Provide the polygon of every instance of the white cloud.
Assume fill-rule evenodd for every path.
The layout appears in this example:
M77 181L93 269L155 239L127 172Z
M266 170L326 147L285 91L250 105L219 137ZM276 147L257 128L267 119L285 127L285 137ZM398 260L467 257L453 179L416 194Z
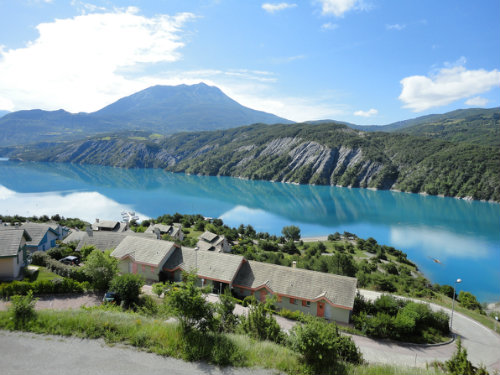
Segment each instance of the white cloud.
M465 104L470 106L474 106L483 107L487 105L489 101L488 99L478 96L471 98L466 101Z
M125 211L135 211L134 207L117 202L97 192L65 192L61 191L41 193L22 193L13 191L1 185L0 186L0 202L2 206L2 213L9 215L19 214L25 216L37 216L46 215L51 216L57 214L67 217L78 217L84 220L92 222L97 217L121 220L120 212ZM148 217L143 214L138 212L139 220L143 220Z
M324 30L334 30L338 28L339 26L338 24L334 24L330 22L326 23L325 23L320 27Z
M378 110L371 108L373 109L371 109L367 111L359 110L355 112L354 113L355 116L367 117L371 117L376 115L378 114Z
M337 17L341 17L347 12L353 9L359 9L363 8L362 0L317 0L321 4L322 10L322 15L333 15Z
M407 27L403 24L387 24L386 27L387 30L395 30L400 31Z
M269 13L273 13L287 9L297 7L297 4L291 3L293 4L283 2L281 3L276 3L272 4L270 3L266 3L262 4L262 9Z
M190 13L182 13L174 16L158 15L150 18L139 15L136 7L130 7L101 13L85 14L67 19L58 19L52 22L37 25L39 37L22 48L14 49L0 49L0 98L7 98L15 104L15 110L37 107L45 109L64 108L71 111L93 111L123 96L147 87L144 81L126 79L122 73L128 69L134 68L136 73L141 73L141 68L150 64L177 61L182 57L179 51L184 45L181 39L180 34L185 23L196 16Z
M301 60L307 57L304 55L293 55L295 56L279 57L275 57L270 59L270 61L274 64L284 64L292 62L297 60Z
M416 112L424 111L431 108L446 105L458 100L466 98L491 90L492 88L500 86L500 72L496 69L489 71L483 69L473 70L467 70L463 65L466 61L460 58L459 63L444 65L448 67L439 70L429 76L410 76L405 78L400 81L402 85L402 91L399 98L404 104L404 108L409 108Z

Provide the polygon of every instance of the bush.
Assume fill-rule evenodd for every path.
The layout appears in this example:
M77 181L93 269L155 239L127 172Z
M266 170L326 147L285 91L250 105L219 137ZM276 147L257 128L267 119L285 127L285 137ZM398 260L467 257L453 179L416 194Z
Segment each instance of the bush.
M58 278L53 280L39 280L34 282L16 281L9 283L0 284L0 296L3 298L7 298L16 295L26 295L30 292L36 295L43 294L75 293L82 293L86 290L88 290L89 284L87 283L80 283L74 280L66 278Z
M139 303L139 296L141 292L141 289L144 284L144 280L140 275L130 274L123 274L125 275L118 276L113 279L110 284L110 289L116 293L118 297L126 309L135 304Z
M118 272L117 260L109 255L109 251L104 253L99 250L93 250L87 258L84 268L84 272L90 279L94 288L101 291L107 290L111 281Z
M22 296L20 295L16 295L12 296L11 301L12 304L10 308L16 329L24 326L27 322L35 317L36 313L34 308L37 301L38 300L33 298L33 292L29 291L26 295Z
M242 315L241 320L240 329L254 339L263 340L267 340L279 343L283 341L283 334L281 331L280 327L273 316L270 307L273 302L272 298L263 303L256 302L253 298L253 302L250 306L247 318Z
M191 273L183 273L183 282L176 284L176 286L170 289L166 297L167 303L172 310L174 314L178 319L184 332L187 333L193 330L199 330L203 332L214 330L214 311L213 307L204 297L201 289L196 286L197 276Z
M306 362L312 369L316 373L326 373L335 370L338 366L338 362L344 360L354 363L360 363L362 359L360 352L350 338L346 336L342 337L339 335L337 326L333 323L329 323L321 319L313 318L309 318L306 323L294 326L292 330L288 342L290 347L303 355Z

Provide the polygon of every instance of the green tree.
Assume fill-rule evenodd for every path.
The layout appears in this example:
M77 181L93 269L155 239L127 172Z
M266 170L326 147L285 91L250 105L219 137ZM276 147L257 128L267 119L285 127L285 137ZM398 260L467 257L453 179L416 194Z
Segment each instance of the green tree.
M110 251L102 252L99 250L94 250L89 254L85 263L84 270L85 274L91 278L93 287L97 290L103 291L108 289L110 283L117 273L118 272L117 259L110 256Z
M166 296L166 300L168 305L172 310L179 321L184 332L187 333L194 329L196 329L204 332L213 330L214 326L214 307L203 297L202 289L196 286L197 276L192 273L183 273L183 282L177 284L169 290Z
M285 239L293 241L299 241L301 237L300 232L300 228L296 226L292 225L288 226L283 227L281 232Z
M469 292L460 291L458 298L459 301L462 306L468 309L473 310L482 310L482 308L480 304L477 300L475 296Z
M141 292L141 289L144 284L144 279L140 275L132 274L125 274L120 276L116 276L111 282L110 289L117 293L118 297L122 302L124 307L127 308L139 302L139 296Z

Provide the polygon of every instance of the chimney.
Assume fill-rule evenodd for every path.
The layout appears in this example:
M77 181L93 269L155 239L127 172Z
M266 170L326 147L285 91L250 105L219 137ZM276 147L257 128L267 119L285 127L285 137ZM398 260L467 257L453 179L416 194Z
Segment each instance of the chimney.
M96 218L95 221L97 223L99 223L99 218Z
M156 234L158 240L162 239L161 238L161 234L159 228L154 228L153 232L155 233L153 234Z
M294 261L292 263L292 268L297 268L297 263L298 262Z
M19 228L19 224L17 221L15 224L15 228L18 229Z
M90 226L89 224L86 228L86 232L89 237L93 237L93 231Z

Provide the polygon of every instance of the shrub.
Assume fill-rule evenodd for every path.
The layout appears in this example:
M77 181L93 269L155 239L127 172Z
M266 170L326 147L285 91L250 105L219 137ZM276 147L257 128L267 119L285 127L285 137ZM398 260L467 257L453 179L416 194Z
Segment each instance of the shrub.
M118 276L113 279L110 284L110 289L117 293L118 298L119 298L126 309L135 304L139 303L139 297L141 289L144 284L144 280L140 275L130 274L123 274L125 275Z
M220 295L220 302L216 306L216 311L218 312L219 324L219 332L225 332L227 333L234 332L239 322L238 317L233 313L236 303L234 296L233 298L229 289L225 289L224 293Z
M283 334L278 324L272 314L270 307L272 305L273 299L268 299L265 303L260 303L253 299L253 302L250 306L247 318L242 315L241 320L240 329L254 339L272 341L278 343L283 341Z
M38 300L33 298L33 292L29 291L26 295L22 296L20 295L16 295L12 296L11 301L12 304L10 308L16 329L24 326L27 322L35 317L36 313L34 308L37 301Z
M343 360L354 363L359 363L363 360L360 353L350 337L344 336L339 336L338 329L334 323L329 323L321 319L313 318L308 318L306 323L294 326L290 334L288 342L291 348L299 352L303 355L306 362L313 370L316 373L325 373L334 370L338 367L338 362Z
M84 268L84 273L90 278L94 288L102 291L107 290L111 281L118 272L117 260L109 255L109 251L104 253L99 250L93 250L87 258Z
M467 358L467 351L462 345L460 337L458 337L456 343L457 348L451 359L445 362L446 369L450 374L455 375L472 375L475 373L474 368L471 362Z
M175 316L179 319L183 330L186 334L194 329L202 331L209 331L214 329L214 319L213 314L214 310L211 304L207 302L202 294L202 290L196 286L197 276L191 273L183 273L183 282L176 284L176 286L170 289L166 297L167 303L172 310Z
M31 257L31 263L34 265L42 266L45 267L47 263L47 261L51 259L49 255L46 253L42 251L37 251L33 253Z

